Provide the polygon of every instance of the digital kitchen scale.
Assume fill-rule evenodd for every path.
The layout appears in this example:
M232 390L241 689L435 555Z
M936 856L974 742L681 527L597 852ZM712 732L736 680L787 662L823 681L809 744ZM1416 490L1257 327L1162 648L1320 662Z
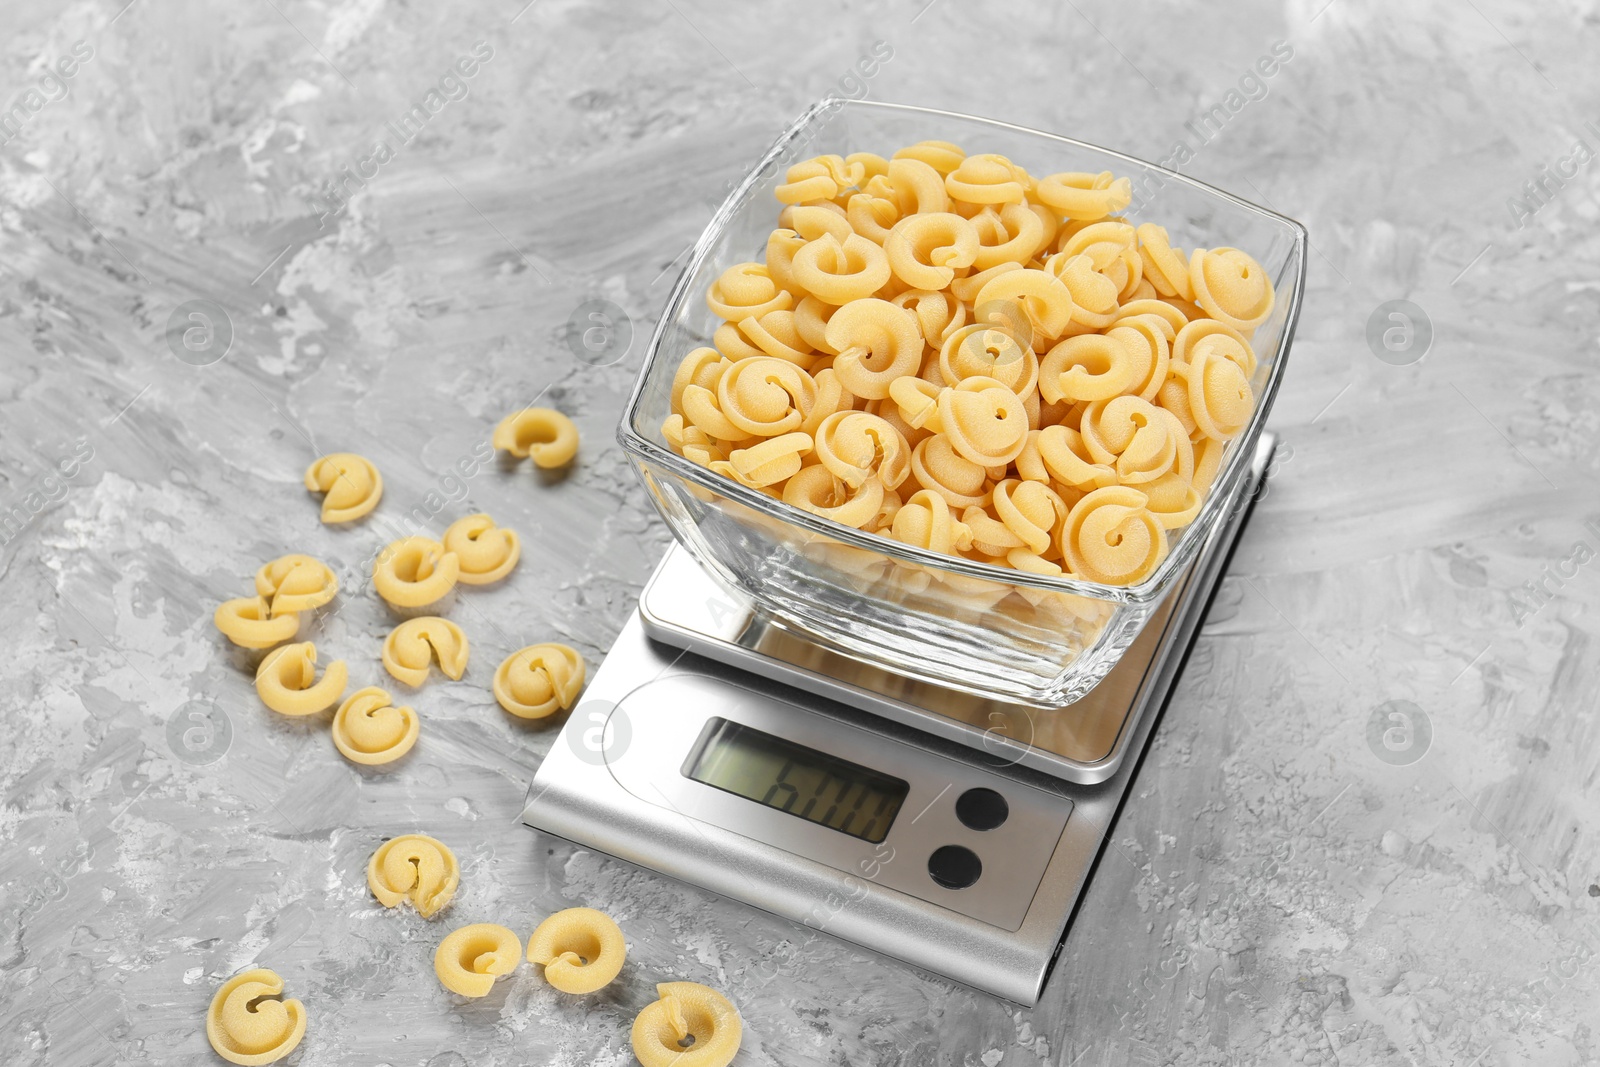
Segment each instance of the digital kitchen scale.
M674 544L646 586L638 605L535 775L522 820L534 828L736 899L1021 1004L1036 1003L1082 893L1267 469L1275 438L1263 432L1224 521L1112 671L1083 700L1046 711L960 693L869 667L809 642L758 614Z

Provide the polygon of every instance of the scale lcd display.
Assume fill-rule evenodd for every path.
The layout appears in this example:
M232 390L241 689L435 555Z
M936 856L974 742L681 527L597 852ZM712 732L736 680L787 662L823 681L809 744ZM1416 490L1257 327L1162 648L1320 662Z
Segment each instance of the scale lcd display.
M884 840L909 791L908 782L728 720L712 717L682 772L689 778L874 844Z

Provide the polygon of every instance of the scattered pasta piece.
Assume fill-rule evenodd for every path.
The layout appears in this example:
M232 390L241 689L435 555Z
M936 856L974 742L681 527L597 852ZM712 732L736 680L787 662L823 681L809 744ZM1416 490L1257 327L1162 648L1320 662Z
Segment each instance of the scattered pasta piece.
M290 553L260 567L255 577L256 593L268 601L271 613L299 612L317 608L331 601L338 591L337 578L327 565L308 555Z
M320 517L323 523L344 523L364 517L375 508L382 496L383 484L381 475L370 461L353 453L334 453L319 458L308 467L303 482L308 490L324 494Z
M319 680L316 676L317 649L312 641L281 646L269 653L258 666L255 679L256 688L261 700L270 709L284 715L301 716L316 714L338 703L347 685L347 667L343 660L329 662Z
M454 589L460 576L459 558L453 553L446 551L441 544L425 537L412 536L391 543L375 558L373 572L374 588L385 601L395 608L423 608L440 601Z
M494 447L508 452L518 458L531 457L536 465L542 468L558 468L571 462L580 444L577 428L570 418L555 410L543 408L526 408L503 419L495 429L492 441Z
M460 583L471 585L486 585L504 578L520 559L520 540L515 532L497 526L487 514L478 513L455 521L446 529L442 542L444 549L458 557Z
M382 661L388 673L398 680L413 687L421 686L426 680L431 663L436 659L442 672L452 680L459 680L465 671L469 655L469 642L462 630L449 620L433 616L425 616L408 620L393 629L386 638L382 650Z
M658 1000L648 1005L636 1016L631 1033L633 1052L643 1067L728 1067L737 1052L742 1039L742 1023L737 1010L725 996L705 985L689 982L669 982L657 984Z
M570 708L584 685L586 668L583 658L573 649L562 644L548 643L525 647L504 660L494 675L493 690L497 700L506 711L521 718L536 719L547 717L556 711Z
M215 993L207 1012L206 1031L211 1047L224 1060L242 1067L269 1064L288 1056L298 1045L304 1036L306 1020L303 1004L297 999L280 999L285 984L276 973L263 967L241 972L229 980Z
M1033 575L1133 586L1150 577L1167 555L1167 533L1195 522L1218 475L1227 445L1245 432L1257 410L1254 330L1271 318L1275 299L1271 276L1238 248L1178 249L1165 228L1119 215L1131 203L1132 183L1107 171L1034 175L1005 157L928 140L883 157L822 155L793 165L775 194L783 206L765 246L766 262L734 264L708 287L706 306L725 321L677 366L661 435L671 449L714 473L826 520L915 546ZM1087 632L1102 623L1028 584L1014 590L1032 608L1062 609ZM938 570L936 579L995 609L994 583ZM903 576L920 589L931 572Z
M273 616L268 601L263 596L231 599L220 604L213 615L216 628L234 644L249 649L267 649L293 638L298 632L300 621L298 613L286 611Z
M625 939L617 923L601 911L581 907L563 910L548 917L534 930L529 942L527 956L529 961L543 966L546 980L556 989L571 994L593 993L610 983L620 972L626 956Z
M365 765L381 765L395 761L411 750L419 736L420 722L414 710L408 706L394 707L389 693L379 687L367 687L356 691L343 701L332 719L332 739L342 755L353 762Z
M449 903L459 885L459 867L453 852L441 842L427 835L411 834L397 837L383 843L372 855L367 870L367 882L372 893L385 907L394 908L403 900L409 900L422 917L431 918Z
M468 997L482 997L490 992L496 978L513 971L522 958L522 941L512 930L497 924L481 923L463 927L452 932L443 939L436 950L434 964L437 977L446 990Z

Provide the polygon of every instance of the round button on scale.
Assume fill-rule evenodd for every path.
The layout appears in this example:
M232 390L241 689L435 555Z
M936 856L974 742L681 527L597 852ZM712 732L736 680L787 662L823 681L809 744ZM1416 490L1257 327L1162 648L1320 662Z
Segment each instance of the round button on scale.
M928 858L928 870L931 878L939 885L948 889L964 889L975 883L982 874L982 862L972 850L960 845L946 845L935 850Z
M956 814L961 823L970 829L978 831L987 831L1000 827L1009 816L1009 806L1004 796L995 790L984 787L976 787L967 790L957 799L955 807Z

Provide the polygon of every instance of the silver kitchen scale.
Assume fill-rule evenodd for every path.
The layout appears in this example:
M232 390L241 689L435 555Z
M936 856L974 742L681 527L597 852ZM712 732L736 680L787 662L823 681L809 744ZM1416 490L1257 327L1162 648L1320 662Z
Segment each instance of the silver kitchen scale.
M960 693L869 667L809 642L757 613L674 544L644 588L639 603L536 773L522 819L529 826L832 934L954 980L1025 1005L1037 1002L1082 894L1268 467L1275 438L1263 432L1232 504L1183 577L1108 676L1082 700L1061 709L1044 711Z

